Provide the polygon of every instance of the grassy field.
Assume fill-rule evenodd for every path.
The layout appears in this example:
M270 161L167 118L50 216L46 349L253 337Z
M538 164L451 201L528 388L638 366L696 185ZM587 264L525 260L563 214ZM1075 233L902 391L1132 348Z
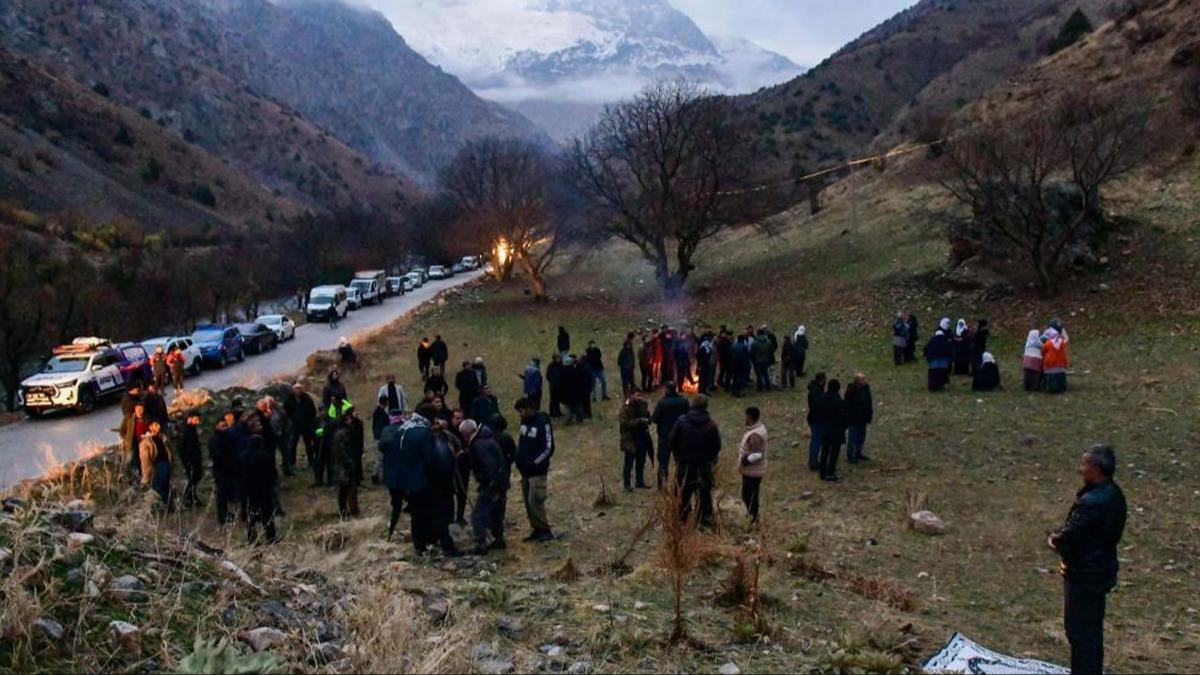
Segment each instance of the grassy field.
M704 541L702 562L687 580L684 606L691 642L670 645L673 600L657 529L636 540L657 499L653 492L621 493L616 394L584 426L558 426L548 509L559 540L545 546L520 543L528 530L516 486L509 495L510 550L481 559L416 560L408 543L384 541L388 497L381 487L364 489L362 518L339 522L333 492L311 490L308 474L285 481L281 544L256 551L237 546L238 532L216 532L211 512L170 519L168 534L220 544L255 578L274 578L285 596L291 579L324 578L320 593L345 593L329 611L348 628L343 651L358 671L464 672L510 661L518 670L618 672L715 672L728 662L749 671L891 671L914 668L957 630L999 651L1067 663L1056 555L1044 546L1046 530L1059 525L1077 488L1076 457L1092 441L1115 443L1131 515L1121 550L1122 580L1109 602L1108 667L1121 672L1200 671L1200 582L1200 480L1197 475L1200 356L1197 269L1200 235L1195 184L1139 179L1116 190L1115 208L1141 223L1122 230L1107 273L1068 279L1067 290L1051 301L1020 295L991 302L939 287L937 276L946 254L938 212L949 205L930 187L890 184L885 177L859 187L859 208L851 209L843 186L831 189L829 208L817 217L785 213L772 236L749 229L730 234L706 250L685 300L662 302L650 271L628 247L614 245L586 258L563 259L551 280L552 302L534 305L519 284L483 283L449 294L360 348L369 369L348 383L365 416L383 375L394 371L412 398L420 388L414 353L421 335L444 335L453 363L481 355L510 423L521 370L531 355L549 357L558 325L568 326L577 350L594 338L605 351L610 388L619 391L615 354L626 331L664 322L694 326L769 324L782 335L804 322L812 341L807 368L847 380L858 370L871 378L877 413L866 447L872 463L841 467L843 483L826 485L807 471L804 389L712 401L723 438L719 532ZM943 395L926 392L924 366L891 364L889 322L897 309L917 311L925 333L943 316L992 319L993 346L1006 382L1002 392L976 395L961 377ZM1071 391L1058 397L1024 393L1017 377L1023 335L1060 315L1073 336ZM745 523L733 459L745 405L760 405L771 436L761 530ZM219 627L214 617L248 599L219 593L213 604L187 610L186 628L204 636L234 635L255 625L252 617ZM762 622L756 624L727 594L734 570L761 559ZM908 513L922 503L949 523L948 534L933 538L907 529ZM116 668L126 660L35 659L25 652L10 664ZM448 615L428 611L430 598L447 600ZM346 668L308 659L307 670ZM604 484L616 502L596 507ZM110 512L113 533L129 525Z
M686 300L665 304L656 297L651 272L623 247L564 264L551 285L555 301L535 307L518 285L477 287L421 314L379 342L364 347L374 377L351 388L358 401L369 400L383 373L394 370L411 393L419 388L413 352L420 336L441 333L451 346L451 362L482 355L505 412L520 392L517 374L531 355L549 356L558 324L568 326L577 350L594 338L606 352L610 385L616 388L615 355L625 331L662 322L700 326L769 324L782 333L804 322L813 341L808 367L847 380L859 369L870 376L878 413L867 444L874 463L842 467L842 484L823 484L807 471L803 391L714 399L714 413L723 433L723 530L714 542L720 548L687 582L688 627L703 648L669 648L671 595L660 565L657 533L633 547L630 575L606 574L603 568L631 545L655 498L650 493L618 494L615 506L594 507L603 482L614 492L620 483L616 400L596 406L596 418L583 426L559 427L548 511L562 539L548 546L517 545L486 563L447 573L436 565L405 566L405 577L443 586L471 608L432 632L442 637L459 629L464 646L485 642L515 656L518 669L550 661L537 652L559 625L571 638L563 664L589 660L595 670L712 671L730 661L743 670L885 670L918 663L957 630L998 650L1066 663L1068 650L1061 628L1061 587L1055 554L1044 546L1045 532L1060 523L1078 486L1073 466L1080 451L1095 440L1115 443L1121 463L1118 477L1132 509L1122 548L1122 582L1110 601L1108 664L1115 671L1192 671L1200 669L1196 560L1200 558L1200 483L1193 467L1200 442L1196 305L1194 195L1173 183L1154 191L1154 204L1141 215L1136 198L1120 205L1144 221L1129 237L1139 264L1116 262L1106 276L1079 280L1053 302L1023 296L986 304L971 295L944 295L928 283L946 256L934 210L944 205L930 188L868 190L856 213L835 193L833 206L819 217L785 216L775 237L744 230L708 250ZM976 396L962 377L942 396L924 391L924 367L891 365L887 327L894 310L915 309L927 330L942 316L992 319L995 352L1006 379L1005 391ZM1060 397L1024 393L1017 378L1023 335L1053 317L1062 316L1073 338L1071 392ZM745 526L732 464L744 405L760 405L771 434L771 465L764 486L765 533ZM761 633L716 600L739 555L751 555L761 535L771 557L760 578L768 630ZM386 494L375 488L365 500L373 520L353 525L369 551L404 552L371 542L383 528ZM921 501L948 521L950 533L933 539L905 528L912 503ZM500 636L494 626L501 615L520 616L528 626L521 640ZM577 583L557 583L549 577L569 559L585 574ZM518 499L510 499L509 515L518 536L527 530ZM335 512L332 495L308 518L328 522ZM464 667L465 650L451 650L439 667ZM839 576L815 582L814 566ZM419 664L419 651L392 665ZM1086 290L1102 280L1110 288L1102 294ZM879 588L892 589L892 601L880 600Z

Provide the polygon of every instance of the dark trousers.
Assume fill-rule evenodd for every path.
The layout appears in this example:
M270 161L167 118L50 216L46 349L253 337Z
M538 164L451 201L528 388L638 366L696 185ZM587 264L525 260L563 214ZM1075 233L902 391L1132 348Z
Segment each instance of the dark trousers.
M183 502L185 507L202 506L203 504L199 497L199 484L203 475L203 470L201 464L189 465L185 464L184 471L186 478L186 483L183 494Z
M418 553L423 553L430 545L440 545L446 552L457 551L455 544L449 534L450 510L452 499L450 495L426 491L426 492L409 495L411 515L411 530L414 547Z
M798 352L795 358L795 369L799 377L804 378L805 376L806 352Z
M706 464L697 464L677 463L676 478L680 491L680 509L681 517L686 519L691 512L693 499L699 499L699 524L709 527L712 523L713 510L712 491L714 481L712 465Z
M905 347L894 345L893 348L893 355L894 365L898 366L904 364L904 353Z
M257 526L262 524L267 543L274 543L277 538L274 522L275 508L273 495L268 493L246 501L248 514L247 527L248 542L252 544L257 542Z
M863 450L865 443L867 432L867 425L853 425L848 427L847 432L848 437L847 448L847 460L853 463L857 462L865 457Z
M620 375L623 394L627 397L634 387L634 371L631 369L620 369Z
M389 522L388 536L391 537L399 520L401 514L406 500L406 494L404 490L396 489L389 489L389 493L391 506L391 512Z
M927 378L927 386L929 391L943 391L950 378L950 367L945 368L929 368Z
M154 463L154 474L151 483L152 489L157 493L161 500L164 507L169 508L173 507L172 478L172 466L170 462L162 461Z
M455 470L456 472L454 484L454 502L455 506L454 517L454 521L461 524L465 522L465 518L468 490L470 475L470 466L468 462L459 460L456 464Z
M644 474L645 467L648 454L648 448L639 442L636 452L624 452L623 473L623 484L626 489L630 488L634 470L636 465L636 485L641 488L646 486Z
M820 455L824 425L819 423L809 423L810 431L809 456L808 464L810 471L818 471L820 467Z
M1025 368L1023 370L1024 378L1024 387L1025 391L1039 391L1041 387L1042 375L1042 371Z
M490 532L494 541L500 542L504 540L504 519L506 507L506 490L498 486L489 486L485 488L481 486L478 490L471 516L471 523L476 543L481 547L487 545L487 536Z
M1066 634L1071 647L1071 665L1070 670L1073 675L1098 675L1103 672L1103 625L1106 606L1106 593L1093 587L1089 587L1064 579L1064 625Z
M795 387L796 379L795 361L787 361L782 363L780 379L780 384L781 388L791 389Z
M666 485L670 474L669 471L671 456L667 442L667 436L664 434L659 434L658 438L657 455L658 464L657 469L657 485L660 490Z
M216 490L216 509L218 524L223 525L232 521L228 509L229 502L239 502L239 498L237 492L235 479L231 477L219 477L214 477Z
M821 479L831 478L836 476L836 468L839 455L840 455L842 442L839 438L832 440L823 440L821 446L819 467Z
M772 386L769 373L769 364L757 362L753 364L756 382L756 391L770 390Z
M551 387L549 401L549 415L552 417L557 417L562 415L561 402L561 398L559 393L555 387Z
M323 438L321 442L317 444L313 466L315 484L320 485L327 483L332 484L333 480L332 476L333 470L329 455L329 449Z
M339 514L342 518L353 516L358 516L360 513L358 503L358 487L357 483L352 481L349 485L338 485L337 499Z
M905 363L907 363L915 361L916 337L915 335L910 335L903 352L903 359Z
M284 466L285 470L295 469L296 461L296 452L301 439L304 443L306 462L310 468L314 466L315 460L316 439L315 434L312 430L300 430L293 428L290 434L287 449L284 458Z
M534 407L534 411L541 411L542 396L542 392L540 389L534 393L528 395L527 397L530 401Z
M751 366L747 363L739 363L735 362L732 376L731 387L732 395L740 397L749 383L749 375Z
M728 390L732 388L732 379L733 381L732 369L728 367L726 360L721 359L718 363L718 369L717 382L719 387L724 390Z
M644 364L640 366L640 377L641 389L644 391L651 391L654 387L653 366L650 364Z
M759 510L759 497L762 478L756 477L742 476L742 499L750 519L754 522L758 522Z

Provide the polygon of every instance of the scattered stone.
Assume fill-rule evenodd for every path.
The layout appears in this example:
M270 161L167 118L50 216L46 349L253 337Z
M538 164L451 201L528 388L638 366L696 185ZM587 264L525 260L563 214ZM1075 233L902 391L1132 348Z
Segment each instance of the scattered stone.
M599 613L608 613L611 609L609 605L605 604L596 604L591 608L595 611Z
M314 652L315 660L319 663L331 663L337 661L342 658L343 654L341 648L337 645L331 642L322 642L315 646Z
M921 533L931 535L942 535L947 531L947 527L940 517L931 511L925 510L915 512L910 515L910 524L913 529Z
M73 586L83 586L87 580L81 568L77 567L68 570L66 577L66 584Z
M741 672L739 667L732 662L727 662L720 667L719 671L720 675L740 675Z
M47 641L54 642L60 641L64 635L64 630L61 624L54 620L46 617L38 618L33 624L33 627L38 630Z
M80 499L76 499L66 503L65 508L68 511L86 511L90 510L92 506L88 501Z
M554 659L560 658L565 654L565 650L562 646L556 645L548 644L540 647L541 652L548 657Z
M237 608L233 606L229 606L222 611L220 616L220 620L223 625L227 627L237 627L240 623L240 614Z
M6 562L12 558L13 554L12 550L8 548L4 547L0 547L0 565Z
M85 585L85 589L86 593L90 599L98 599L101 595L101 591L94 581L88 580Z
M550 643L561 646L565 646L570 643L570 639L562 625L555 625L550 638Z
M814 491L803 491L800 495L800 500L806 501L812 499L814 495Z
M475 672L490 675L503 675L515 671L515 666L511 659L506 658L497 653L493 646L480 644L473 647L470 652L471 663Z
M141 601L147 599L146 587L145 583L135 576L131 575L124 575L113 580L108 587L108 591L112 597L119 600L132 601Z
M115 649L120 649L124 654L134 657L140 657L142 652L141 645L141 633L137 626L123 621L115 620L108 624L108 637L110 645Z
M297 616L295 612L281 602L274 600L270 600L260 605L259 613L266 616L269 619L277 626L284 626L296 620Z
M590 661L579 661L571 664L567 671L568 675L589 675L592 671L592 665Z
M221 560L220 565L221 569L234 578L243 584L261 593L264 593L263 589L257 585L243 569L231 561L227 560Z
M449 601L443 598L431 597L427 597L423 604L423 609L427 618L434 622L438 622L442 621L449 615Z
M525 630L524 622L520 619L515 617L505 616L499 620L498 629L501 634L514 640L522 640L524 636Z
M216 585L211 582L199 580L192 580L184 583L181 588L182 592L186 594L210 595L213 591Z
M922 571L917 574L917 578L920 579L926 579L930 577L930 573L923 571Z
M641 601L635 601L634 606L634 611L641 611L645 610L647 606L645 602Z
M91 534L79 532L73 532L68 535L68 542L71 547L80 548L87 546L95 542L95 536Z
M51 520L56 524L72 532L83 532L90 528L94 517L93 512L86 510L80 510L78 511L71 510L55 513L51 516Z
M244 635L242 639L249 644L255 652L262 652L281 642L285 641L287 637L285 633L273 627L262 626L249 631Z

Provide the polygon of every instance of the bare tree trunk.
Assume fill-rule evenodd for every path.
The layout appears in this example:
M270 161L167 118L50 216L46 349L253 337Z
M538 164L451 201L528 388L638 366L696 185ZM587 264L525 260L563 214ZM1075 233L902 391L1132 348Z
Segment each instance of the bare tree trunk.
M532 261L528 255L521 255L520 260L524 272L528 278L531 292L535 301L542 301L546 299L546 283L543 274L537 268L536 264Z

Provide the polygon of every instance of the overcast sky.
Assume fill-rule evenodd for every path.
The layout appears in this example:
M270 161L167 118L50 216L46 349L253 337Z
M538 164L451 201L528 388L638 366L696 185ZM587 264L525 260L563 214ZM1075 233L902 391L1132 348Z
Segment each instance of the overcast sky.
M748 38L764 47L785 55L801 66L813 66L845 44L900 11L915 4L915 0L670 0L672 5L688 14L706 33Z

